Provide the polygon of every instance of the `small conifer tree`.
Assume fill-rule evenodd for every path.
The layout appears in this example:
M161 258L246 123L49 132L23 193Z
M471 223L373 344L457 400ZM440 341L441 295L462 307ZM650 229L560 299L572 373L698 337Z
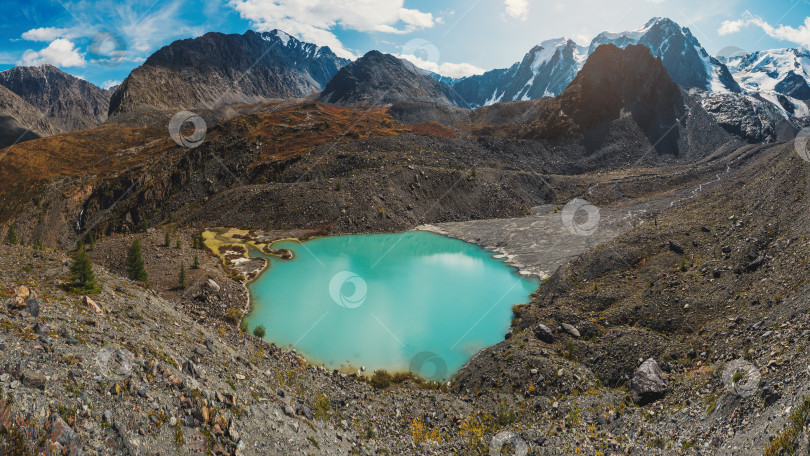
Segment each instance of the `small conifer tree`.
M140 238L136 238L131 245L129 250L126 263L128 276L132 280L144 282L148 285L148 280L142 255Z
M79 247L73 256L73 260L70 269L70 278L72 282L73 290L85 293L89 293L97 291L95 275L92 269L92 264L86 252L84 244L80 242Z
M15 245L18 243L18 237L14 226L13 224L9 226L9 227L6 238L6 242L10 244Z
M183 290L186 289L186 272L184 264L181 264L181 266L179 276L179 288Z

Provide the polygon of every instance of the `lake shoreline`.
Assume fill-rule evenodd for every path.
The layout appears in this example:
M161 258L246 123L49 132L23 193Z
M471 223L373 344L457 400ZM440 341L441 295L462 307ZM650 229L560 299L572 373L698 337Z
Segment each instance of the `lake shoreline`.
M502 340L510 327L514 305L528 303L531 295L542 283L535 277L521 275L518 270L491 251L473 243L422 230L397 233L326 236L314 236L304 240L287 236L272 240L257 235L250 239L240 238L249 247L248 255L268 260L268 267L248 285L250 306L245 318L251 328L259 324L269 329L267 341L287 350L294 349L313 364L344 373L363 375L362 366L368 366L367 376L380 369L390 372L421 372L410 367L418 347L439 352L437 356L453 375L478 351ZM362 313L352 310L353 278L362 283L362 296L356 308L365 300L366 280L376 285ZM435 326L440 342L430 342L410 331L414 324L413 317ZM273 261L268 252L292 252L284 259L298 259L291 263ZM341 338L340 333L363 334L367 340ZM435 378L429 373L431 381L445 381L453 376L441 373ZM263 273L271 268L280 275L267 276ZM460 312L455 308L460 305L472 307ZM356 346L342 353L340 346ZM324 344L323 337L338 337ZM392 279L391 283L380 289L380 284ZM354 330L345 329L357 324L361 326ZM418 338L408 343L409 335Z

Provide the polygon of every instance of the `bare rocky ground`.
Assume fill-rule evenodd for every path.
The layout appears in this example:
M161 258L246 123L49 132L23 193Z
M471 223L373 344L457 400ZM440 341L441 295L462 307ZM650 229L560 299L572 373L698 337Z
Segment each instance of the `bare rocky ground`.
M648 210L611 240L594 246L554 272L528 305L519 307L507 340L478 354L447 386L422 385L410 378L365 380L322 370L295 354L239 332L227 309L244 309L244 287L227 276L212 255L190 249L192 231L180 230L181 248L163 246L163 231L141 232L152 291L122 278L124 251L136 235L103 237L91 252L102 292L91 297L103 314L59 286L68 278L65 252L0 245L0 345L0 384L4 393L0 406L0 453L19 454L24 445L38 453L66 448L68 454L473 454L491 454L505 440L526 454L804 454L808 452L810 332L806 258L810 255L807 166L788 146L751 146L726 157L709 158L701 169L659 176L627 171L597 178L582 194L596 205L638 193L648 196L624 206L604 205L606 223L629 207ZM532 218L483 225L477 241L498 248L497 226L531 234ZM176 290L179 263L189 265L200 252L201 271L189 271L189 289ZM657 179L684 183L673 191L649 194ZM523 241L500 246L518 259ZM26 299L23 284L35 295ZM540 225L553 228L551 217Z

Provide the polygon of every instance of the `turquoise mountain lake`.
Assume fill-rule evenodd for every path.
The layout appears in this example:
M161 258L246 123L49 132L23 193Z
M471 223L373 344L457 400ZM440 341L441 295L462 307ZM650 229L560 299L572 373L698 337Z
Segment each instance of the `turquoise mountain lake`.
M341 236L317 238L306 242L278 241L272 248L293 250L294 259L284 260L272 257L269 269L249 285L254 311L246 318L250 330L259 325L266 327L266 339L281 346L294 348L309 360L332 369L366 366L367 370L411 371L432 380L447 380L481 349L499 343L510 326L512 305L528 302L540 282L519 275L514 269L478 246L432 233L418 231L394 234Z

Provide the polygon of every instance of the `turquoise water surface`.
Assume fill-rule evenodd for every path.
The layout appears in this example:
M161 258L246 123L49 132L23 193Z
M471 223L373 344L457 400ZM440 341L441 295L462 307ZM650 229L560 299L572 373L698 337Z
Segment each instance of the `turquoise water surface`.
M247 320L250 329L262 324L266 329L266 339L279 345L294 348L310 360L332 369L366 367L368 372L380 369L395 371L409 370L432 380L447 380L481 349L499 342L509 327L512 305L526 303L540 282L523 277L481 247L428 232L407 232L396 234L340 236L317 238L306 242L282 241L273 244L274 249L292 249L295 259L283 260L273 257L269 269L250 285L253 309Z

